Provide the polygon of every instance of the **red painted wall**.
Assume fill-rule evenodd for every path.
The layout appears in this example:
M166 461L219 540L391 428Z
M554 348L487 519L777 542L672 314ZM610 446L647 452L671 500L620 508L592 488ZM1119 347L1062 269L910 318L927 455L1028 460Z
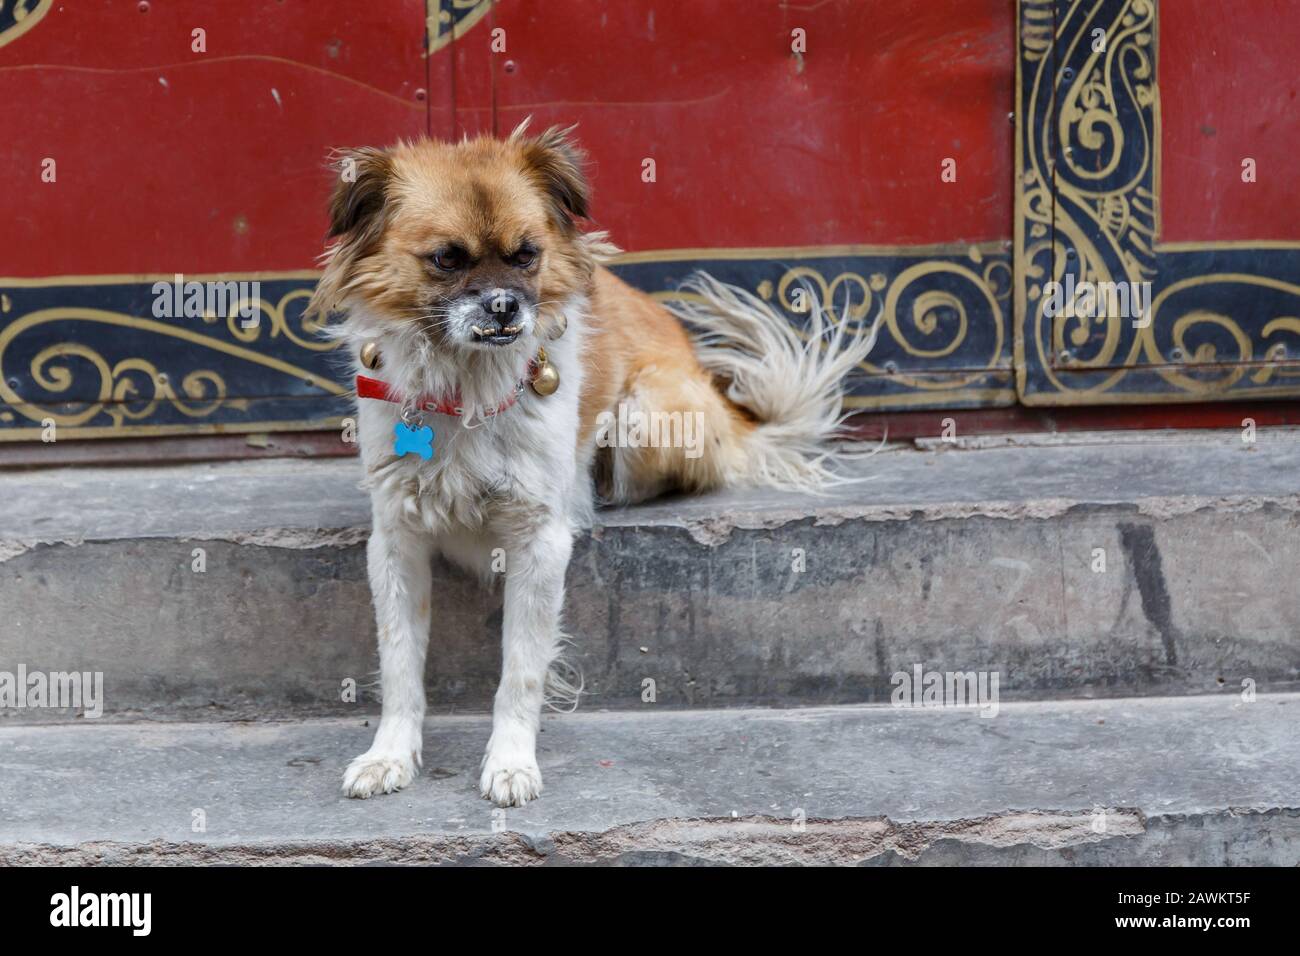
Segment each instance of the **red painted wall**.
M424 0L388 0L374 4L335 0L242 0L153 2L144 13L134 0L79 0L56 3L43 19L0 51L0 205L6 227L0 235L0 273L17 276L290 270L310 268L321 247L331 175L322 165L329 147L387 140L424 132L426 104L415 97L425 84ZM57 182L42 183L40 165L47 156L57 161ZM191 52L191 30L206 29L207 53Z
M1297 182L1300 124L1300 5L1294 0L1166 0L1160 6L1160 75L1162 122L1163 241L1170 242L1256 240L1300 240L1300 186ZM1242 182L1242 162L1247 156L1257 161L1257 183Z
M1012 233L1014 5L1003 0L847 0L800 4L766 0L715 0L709 3L600 3L551 0L546 4L503 2L457 46L457 125L470 131L493 127L505 132L530 113L538 124L581 122L580 135L595 158L595 218L626 248L788 246L864 243L890 245L1009 239ZM949 156L957 161L957 183L941 184L940 163ZM506 53L491 53L488 30L505 29ZM805 30L807 53L800 58L790 50L794 28ZM642 160L656 161L657 182L641 182Z
M647 4L590 0L501 0L454 45L424 58L424 0L221 0L156 0L81 0L56 3L41 21L0 50L0 211L0 273L17 276L298 270L311 267L321 248L330 178L322 159L333 146L388 143L400 136L511 127L530 112L538 125L576 122L594 161L595 217L627 249L844 244L922 244L1007 239L1011 234L1013 11L1007 0L833 0L797 5L771 0ZM791 52L791 30L805 29L808 52L800 59ZM958 182L940 184L940 163L955 158ZM57 183L40 181L42 159L57 160ZM506 29L506 54L491 53L491 30ZM191 51L191 30L207 30L207 53ZM657 183L641 182L645 157L657 162Z

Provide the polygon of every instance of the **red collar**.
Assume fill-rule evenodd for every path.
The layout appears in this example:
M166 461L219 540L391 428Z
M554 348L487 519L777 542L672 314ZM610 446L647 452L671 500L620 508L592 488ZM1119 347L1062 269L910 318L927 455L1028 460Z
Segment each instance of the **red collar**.
M455 390L448 396L421 396L412 404L417 410L455 417L462 417L468 410L464 408L459 390ZM407 407L410 403L385 382L358 374L355 379L358 398L381 400ZM485 418L500 414L515 405L526 384L526 380L521 380L510 395L495 407L482 409L480 415ZM534 358L529 361L529 375L536 374L538 363Z

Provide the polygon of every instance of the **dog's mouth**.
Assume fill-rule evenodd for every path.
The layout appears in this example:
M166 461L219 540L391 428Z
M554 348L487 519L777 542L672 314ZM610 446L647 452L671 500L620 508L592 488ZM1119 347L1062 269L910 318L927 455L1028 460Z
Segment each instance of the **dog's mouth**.
M522 330L521 326L507 326L497 329L484 329L478 326L471 326L471 336L474 342L496 346L508 345L518 338Z

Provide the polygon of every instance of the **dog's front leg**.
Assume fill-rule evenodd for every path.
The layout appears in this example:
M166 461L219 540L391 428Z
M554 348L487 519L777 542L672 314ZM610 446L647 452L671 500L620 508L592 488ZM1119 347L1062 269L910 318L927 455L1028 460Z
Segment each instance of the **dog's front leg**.
M551 514L537 523L525 522L507 531L502 677L494 700L492 732L482 764L480 788L484 796L501 806L521 806L540 795L543 786L535 750L548 670L558 651L565 574L572 546L572 535L567 522Z
M424 669L430 624L431 564L432 543L428 536L404 529L384 528L377 514L368 548L368 569L377 624L382 698L382 716L371 748L351 762L344 775L343 790L348 796L365 798L377 793L390 793L407 785L415 779L421 760L423 719L425 714Z

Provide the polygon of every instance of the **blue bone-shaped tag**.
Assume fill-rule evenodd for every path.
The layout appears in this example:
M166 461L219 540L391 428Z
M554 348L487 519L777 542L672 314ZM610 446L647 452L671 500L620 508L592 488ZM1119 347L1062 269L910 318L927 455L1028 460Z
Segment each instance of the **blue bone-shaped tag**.
M412 428L401 422L397 422L394 429L395 438L394 445L394 453L399 456L411 453L418 455L425 460L430 460L433 456L432 444L434 437L434 433L431 427L427 426Z

